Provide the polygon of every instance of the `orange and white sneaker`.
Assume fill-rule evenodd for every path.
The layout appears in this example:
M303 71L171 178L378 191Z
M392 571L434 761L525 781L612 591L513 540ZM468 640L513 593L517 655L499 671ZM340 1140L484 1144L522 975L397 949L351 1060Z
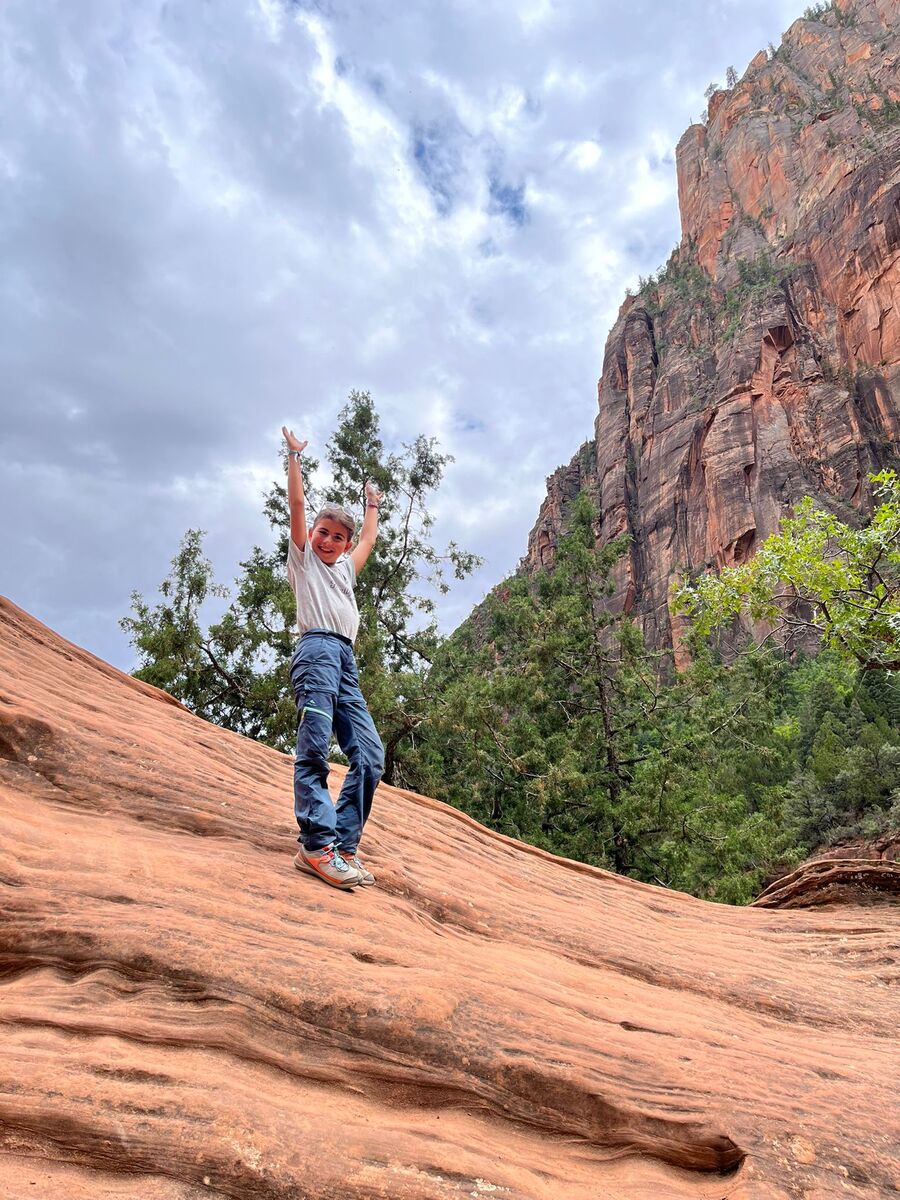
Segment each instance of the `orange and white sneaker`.
M302 846L293 861L297 869L316 876L333 887L344 889L348 889L363 883L357 869L347 862L334 846L329 846L315 850L308 850Z
M358 857L356 853L351 854L344 854L344 858L357 873L359 877L358 883L362 886L370 886L375 884L375 877L364 865Z

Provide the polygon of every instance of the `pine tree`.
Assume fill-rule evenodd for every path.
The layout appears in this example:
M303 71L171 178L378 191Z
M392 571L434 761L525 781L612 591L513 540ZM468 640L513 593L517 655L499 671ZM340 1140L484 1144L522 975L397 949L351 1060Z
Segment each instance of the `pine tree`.
M386 783L402 773L402 757L424 716L424 678L440 641L435 618L435 595L448 591L448 574L461 581L478 565L479 559L453 543L439 552L432 539L433 518L428 506L451 459L439 451L435 439L420 436L393 453L384 450L378 415L369 393L353 391L340 414L336 432L326 451L331 477L320 498L353 509L361 505L366 479L373 479L383 493L378 540L356 588L361 621L356 647L363 690L386 747ZM132 614L121 621L141 659L136 676L168 691L205 718L289 752L295 741L296 711L286 668L296 640L294 599L285 574L289 521L285 484L276 481L264 498L264 509L275 539L270 549L254 546L241 568L234 592L214 582L212 566L202 555L202 531L188 530L155 605L133 593ZM211 598L231 599L222 616L203 627L202 609ZM309 459L304 465L309 511L315 511L317 461Z

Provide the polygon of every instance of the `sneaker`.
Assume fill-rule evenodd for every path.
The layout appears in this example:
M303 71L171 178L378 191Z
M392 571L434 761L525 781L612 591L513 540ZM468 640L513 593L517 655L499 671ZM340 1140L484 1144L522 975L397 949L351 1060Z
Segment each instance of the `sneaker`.
M357 873L359 877L358 881L361 886L370 886L375 884L375 877L363 864L356 854L348 855L344 854L344 858Z
M294 859L294 864L297 869L316 876L332 886L342 889L349 889L363 882L356 869L347 862L336 848L329 846L316 850L308 850L302 846Z

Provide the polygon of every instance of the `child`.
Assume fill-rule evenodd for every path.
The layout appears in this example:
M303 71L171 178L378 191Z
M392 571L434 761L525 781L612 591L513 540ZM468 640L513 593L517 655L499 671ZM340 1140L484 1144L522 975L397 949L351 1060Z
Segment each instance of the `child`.
M307 532L304 493L300 459L306 445L284 426L282 431L288 446L288 495L291 525L287 573L296 598L297 620L301 635L289 669L298 708L298 731L294 775L295 814L300 828L301 847L293 862L297 868L341 889L374 884L375 880L356 855L360 836L370 811L373 795L384 769L384 750L362 695L352 645L360 623L353 588L376 540L380 493L371 481L366 484L366 509L358 544L351 550L355 520L336 504L323 506ZM332 730L350 765L335 807L327 790L328 754Z

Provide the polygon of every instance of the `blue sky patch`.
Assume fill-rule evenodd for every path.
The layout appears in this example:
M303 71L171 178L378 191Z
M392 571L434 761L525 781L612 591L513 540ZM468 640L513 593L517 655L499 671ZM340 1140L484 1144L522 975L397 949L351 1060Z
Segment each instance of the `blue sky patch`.
M490 212L495 213L501 213L510 219L514 224L523 225L527 218L527 212L524 201L525 189L525 183L514 185L502 182L497 176L491 176L489 181L490 197Z
M454 143L456 133L445 125L435 121L428 124L414 126L412 148L414 159L423 180L432 196L437 212L443 216L448 215L454 204L462 171L460 155Z
M454 416L454 427L459 431L463 433L477 433L484 432L487 427L486 422L467 413L456 413Z

